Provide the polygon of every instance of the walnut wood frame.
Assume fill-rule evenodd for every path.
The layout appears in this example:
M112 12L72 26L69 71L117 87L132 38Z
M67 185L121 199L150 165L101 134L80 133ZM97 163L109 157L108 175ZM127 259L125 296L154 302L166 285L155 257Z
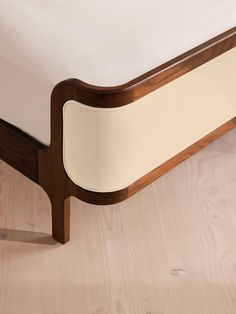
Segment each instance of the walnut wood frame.
M73 183L65 172L63 161L63 116L62 112L64 104L71 99L89 106L104 108L119 107L131 103L173 80L218 56L236 46L236 26L226 32L187 52L168 62L121 86L104 88L90 85L76 79L65 80L57 85L53 91L51 99L51 145L47 147L13 126L0 119L0 158L38 184L47 192L52 204L52 234L55 239L63 244L69 241L70 229L70 211L68 197L74 196L88 203L102 205L117 203L126 199L159 177L172 168L198 151L220 136L236 126L236 118L231 120L183 151L132 184L126 188L115 192L103 193L88 191Z

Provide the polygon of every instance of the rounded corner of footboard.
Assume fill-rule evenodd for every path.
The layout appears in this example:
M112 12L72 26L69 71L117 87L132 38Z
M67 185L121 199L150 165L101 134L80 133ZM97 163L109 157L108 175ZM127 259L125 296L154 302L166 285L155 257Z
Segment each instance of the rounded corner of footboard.
M134 98L133 86L128 83L122 85L103 87L105 86L94 85L90 84L78 79L74 78L70 78L62 81L57 84L54 88L52 92L51 98L53 103L60 102L65 103L66 101L73 100L88 106L90 107L103 108L114 108L123 106L133 102Z

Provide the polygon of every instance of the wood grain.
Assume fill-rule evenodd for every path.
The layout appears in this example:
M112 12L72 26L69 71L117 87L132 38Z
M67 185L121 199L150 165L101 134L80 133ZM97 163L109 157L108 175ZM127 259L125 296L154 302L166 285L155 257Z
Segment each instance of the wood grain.
M40 143L36 140L19 129L0 119L0 158L19 171L25 175L33 181L37 183L38 181L38 153L39 149L43 149L45 146Z
M236 310L236 277L235 273L236 257L235 243L236 235L236 198L235 194L236 174L236 130L232 130L222 137L129 199L119 204L107 206L98 206L86 204L74 198L71 199L71 241L65 246L49 241L50 223L50 205L46 195L39 187L2 162L0 164L0 227L1 231L0 250L0 312L6 314L79 314L234 314ZM12 229L18 230L18 237L13 237Z

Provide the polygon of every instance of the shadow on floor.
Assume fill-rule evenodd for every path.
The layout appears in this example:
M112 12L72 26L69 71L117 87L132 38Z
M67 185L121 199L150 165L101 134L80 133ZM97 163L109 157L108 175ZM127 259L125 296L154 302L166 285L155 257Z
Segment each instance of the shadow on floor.
M4 229L0 228L0 241L11 241L20 242L31 243L47 245L56 245L57 243L51 236L50 234L39 232L26 231L20 230L8 229Z

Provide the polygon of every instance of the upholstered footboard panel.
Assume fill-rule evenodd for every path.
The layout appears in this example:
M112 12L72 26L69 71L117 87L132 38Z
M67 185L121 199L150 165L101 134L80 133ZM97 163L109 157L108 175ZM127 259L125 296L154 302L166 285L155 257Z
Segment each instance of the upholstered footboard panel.
M67 79L56 85L51 96L51 142L48 136L48 128L49 114L43 120L41 113L43 103L49 112L49 98L46 92L52 88L41 90L42 84L35 84L35 89L30 85L25 86L24 82L29 81L30 73L17 69L19 76L11 75L11 70L1 84L3 101L2 115L8 122L0 121L0 157L39 185L47 192L52 204L52 235L58 242L65 243L69 240L70 231L70 214L69 197L73 196L90 203L100 205L112 204L126 199L179 163L198 151L212 141L236 126L236 96L235 92L236 70L236 28L234 27L194 48L121 85L111 87L95 86L76 79ZM8 58L1 69L7 69L6 64L10 64L9 69L16 67ZM23 100L21 110L15 107L14 99ZM33 108L31 102L37 107L36 114L32 117ZM11 87L18 86L17 81L21 82L19 90ZM42 76L33 82L41 82ZM42 138L44 145L38 141ZM9 78L14 79L14 85ZM27 96L25 102L23 94Z
M236 95L235 91L236 73L236 49L234 48L220 56L136 101L130 104L116 108L101 108L91 107L72 100L65 103L63 110L63 160L67 174L74 183L87 190L98 192L108 192L117 191L125 188L188 147L229 120L236 116Z

